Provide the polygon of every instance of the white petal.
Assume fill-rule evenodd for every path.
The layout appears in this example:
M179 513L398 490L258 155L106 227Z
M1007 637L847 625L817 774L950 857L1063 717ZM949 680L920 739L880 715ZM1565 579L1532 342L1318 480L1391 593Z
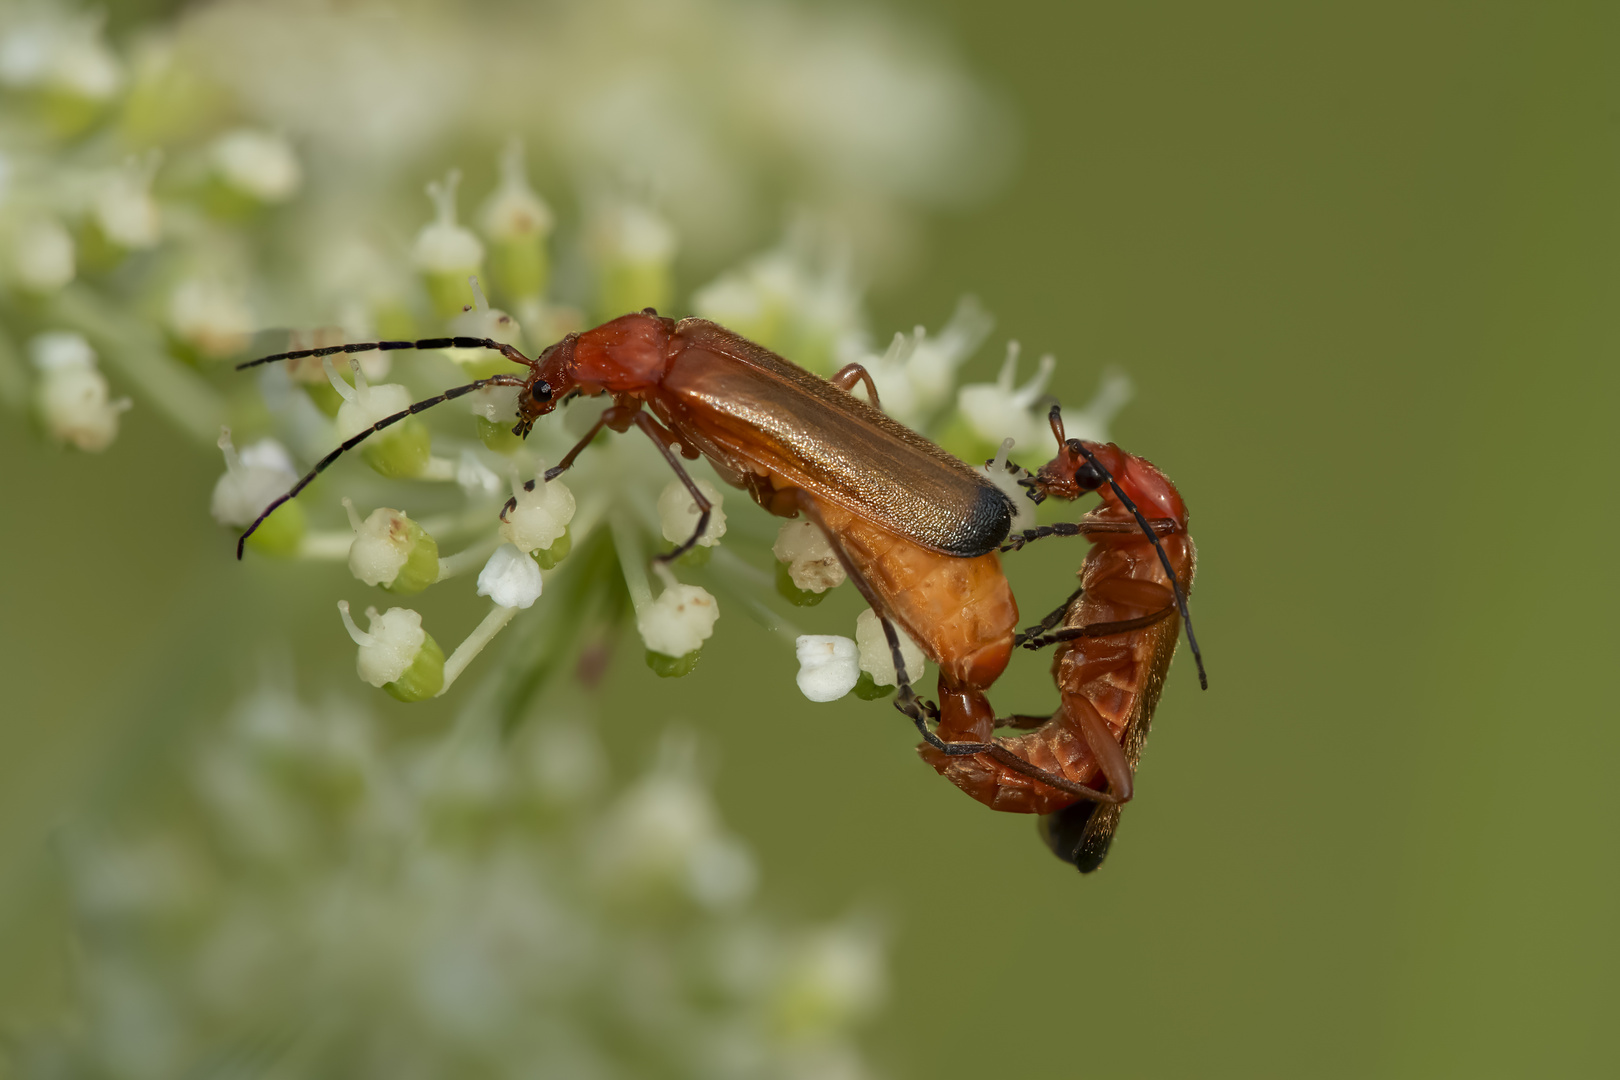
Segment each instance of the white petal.
M528 609L541 595L543 582L540 568L531 557L508 542L497 548L479 575L477 583L477 594L490 597L498 606Z
M797 685L806 698L814 702L826 702L840 699L851 691L858 681L860 670L858 662L859 652L856 642L849 638L832 635L802 635L796 638L795 647L800 669L796 677Z

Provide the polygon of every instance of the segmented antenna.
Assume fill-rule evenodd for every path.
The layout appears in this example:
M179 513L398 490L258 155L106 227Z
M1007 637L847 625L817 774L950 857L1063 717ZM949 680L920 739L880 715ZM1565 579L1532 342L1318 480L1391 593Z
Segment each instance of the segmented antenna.
M415 414L437 405L489 386L524 386L527 380L518 375L497 375L454 388L438 395L412 404L404 410L386 417L346 440L325 456L288 491L271 502L239 537L237 548L237 558L242 560L245 542L272 513L283 504L295 497L342 454L358 445L371 435ZM323 354L347 350L342 346L332 349L308 350L267 358L271 360Z
M513 346L487 338L461 337L443 337L405 341L381 341L345 344L298 350L263 357L235 365L238 371L278 361L373 351L428 350L455 348L482 348L496 351L515 363L528 367L533 372L539 365Z

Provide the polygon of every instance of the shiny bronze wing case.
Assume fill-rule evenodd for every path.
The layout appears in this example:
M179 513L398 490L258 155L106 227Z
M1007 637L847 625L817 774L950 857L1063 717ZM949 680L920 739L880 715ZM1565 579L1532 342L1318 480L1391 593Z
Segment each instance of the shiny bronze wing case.
M976 557L996 549L1010 530L1012 507L1006 495L966 464L869 404L738 335L706 320L686 319L677 326L675 356L663 379L664 403L673 412L685 407L702 420L690 425L678 412L666 418L679 428L692 428L739 466L769 472L788 484L844 507L928 549L956 557Z

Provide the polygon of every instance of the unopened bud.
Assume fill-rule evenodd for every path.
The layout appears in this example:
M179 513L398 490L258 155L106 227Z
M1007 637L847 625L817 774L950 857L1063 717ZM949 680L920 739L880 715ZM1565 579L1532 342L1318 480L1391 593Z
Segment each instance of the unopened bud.
M103 237L117 247L129 250L140 250L154 247L161 238L161 216L150 189L162 156L154 150L143 159L131 158L120 168L106 176L94 194L92 206L93 217Z
M120 414L132 406L127 398L111 400L108 382L95 365L95 354L86 340L76 333L56 331L39 334L30 341L31 358L40 375L35 391L35 407L41 423L53 438L87 452L104 451L116 438Z
M649 652L673 660L683 660L694 656L712 633L719 614L716 599L704 588L678 583L662 564L655 564L655 568L664 580L665 588L656 600L650 602L637 611L637 628Z
M250 129L239 129L222 136L212 147L213 166L221 181L234 190L263 203L281 203L291 198L301 186L302 174L298 159L290 143L281 135Z
M894 686L898 682L891 648L879 616L869 607L857 617L856 640L859 650L859 668L870 676L876 686ZM896 630L908 681L914 684L920 681L925 667L924 651L897 625Z
M499 536L522 552L532 552L551 548L566 532L575 512L575 499L568 487L558 478L547 483L542 476L521 484L513 483L513 507L503 510Z
M847 574L821 527L807 520L793 520L784 523L771 550L788 578L787 585L793 592L783 588L779 577L779 591L798 606L810 606L819 601L827 591L843 582Z
M345 441L373 427L379 421L407 410L412 401L409 389L400 384L370 385L358 363L351 358L351 371L355 379L353 387L341 379L328 364L327 373L332 387L344 400L337 412L335 423L338 440ZM431 434L427 426L414 417L406 417L370 437L362 446L362 457L380 474L392 477L415 477L423 472L431 458Z
M702 512L684 484L679 479L668 482L656 504L663 536L668 541L679 544L690 539L699 522ZM722 496L711 483L701 478L695 478L695 485L712 506L704 534L697 541L699 547L715 547L725 534L727 526Z
M240 293L215 280L192 278L181 282L171 294L168 315L169 327L174 335L202 360L219 360L234 356L245 348L252 333L254 318Z
M676 239L673 229L649 208L634 204L620 204L600 214L595 223L593 244L598 281L598 309L603 319L650 307L662 309L669 306L673 293L673 267Z
M439 574L438 544L419 524L409 519L403 512L384 507L378 508L362 521L351 500L345 497L343 503L355 534L349 553L348 564L352 574L360 581L403 595L419 592L436 581Z
M543 295L548 283L549 269L546 242L553 228L553 215L548 205L530 186L526 173L522 143L514 138L504 150L500 161L501 183L483 206L480 219L483 231L494 244L494 277L497 287L510 297L537 297Z
M498 606L527 609L541 596L543 585L541 571L534 559L510 543L499 545L478 576L476 594L489 597Z
M795 639L796 653L800 668L796 678L797 685L806 698L814 702L829 702L842 698L854 688L860 676L859 651L855 641L846 637L830 635L801 635Z
M452 170L443 182L428 183L427 192L435 207L436 218L417 233L413 249L413 261L423 275L440 317L449 318L472 304L473 298L467 283L468 277L479 273L484 253L482 244L471 231L457 223L456 193L461 177L460 170Z
M237 451L228 428L222 429L219 444L228 470L216 483L212 493L211 512L216 521L229 528L241 529L252 523L273 500L289 491L299 477L285 449L273 439L264 439ZM276 513L264 521L248 540L248 545L269 554L290 554L295 551L305 531L305 518L301 505L294 500L283 504Z
M12 253L12 263L16 279L23 289L38 294L54 293L74 279L76 270L73 238L64 226L52 217L33 219L21 226L15 235Z
M358 647L357 672L362 680L405 702L419 701L436 695L443 687L445 658L441 648L423 628L420 614L410 608L391 608L380 614L373 608L367 608L368 630L362 631L351 617L348 603L345 599L337 603L346 629Z

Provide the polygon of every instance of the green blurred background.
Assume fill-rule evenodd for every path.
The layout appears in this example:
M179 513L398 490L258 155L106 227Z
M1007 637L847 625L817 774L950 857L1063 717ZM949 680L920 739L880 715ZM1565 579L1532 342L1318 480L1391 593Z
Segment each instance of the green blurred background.
M875 326L939 325L962 290L976 292L1028 355L1059 355L1058 396L1083 401L1103 363L1121 364L1139 386L1115 437L1163 466L1187 497L1202 560L1193 608L1212 683L1200 694L1184 655L1173 669L1131 807L1106 868L1084 880L1045 853L1029 819L985 812L915 761L908 726L884 704L810 705L791 690L793 660L775 641L722 624L694 678L660 684L627 649L610 678L604 737L627 772L673 716L701 730L719 753L722 809L761 856L768 902L791 913L836 915L855 897L890 913L896 989L874 1042L879 1063L904 1076L1591 1075L1615 1070L1616 856L1620 820L1610 796L1620 737L1603 674L1616 655L1612 545L1620 183L1620 11L1614 4L958 4L912 4L1020 114L1025 150L1014 180L986 205L934 221L921 271L875 298ZM5 420L0 591L0 862L8 877L6 1003L38 997L51 954L45 838L193 716L214 714L257 673L256 642L286 634L308 689L342 685L353 656L329 612L343 568L239 567L203 507L218 465L139 412L108 456L62 456ZM1066 596L1083 549L1054 540L1008 560L1022 607L1037 615ZM1018 660L996 691L1004 710L1035 710L1052 699L1044 661ZM999 351L987 347L965 377L990 377Z

